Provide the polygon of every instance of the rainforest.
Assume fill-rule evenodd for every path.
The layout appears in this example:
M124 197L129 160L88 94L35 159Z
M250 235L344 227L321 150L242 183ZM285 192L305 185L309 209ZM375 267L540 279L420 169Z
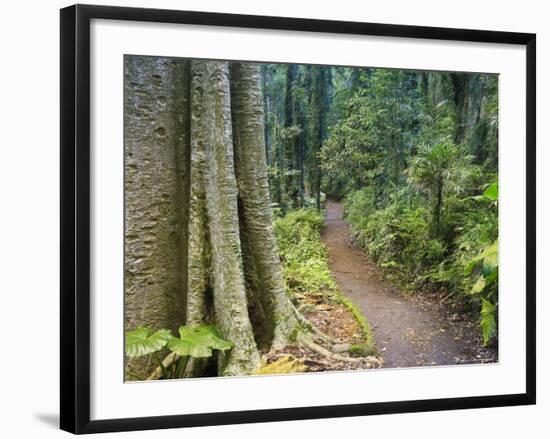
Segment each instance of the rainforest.
M498 75L472 72L444 72L362 67L261 63L128 55L124 57L125 313L125 377L127 381L277 374L490 363L498 361Z

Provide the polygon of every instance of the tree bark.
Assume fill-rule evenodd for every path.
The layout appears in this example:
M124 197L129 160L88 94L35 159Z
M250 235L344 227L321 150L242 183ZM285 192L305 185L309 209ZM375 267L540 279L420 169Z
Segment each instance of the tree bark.
M218 354L218 375L247 375L260 366L260 351L282 348L290 343L305 327L284 289L283 275L273 228L265 149L264 117L260 67L254 64L235 63L230 73L228 62L139 57L128 57L125 64L126 148L125 186L126 194L125 268L125 330L131 330L143 325L153 329L168 328L175 336L180 325L214 324L223 337L234 344L233 349ZM140 359L127 364L127 372L151 377L155 365ZM188 361L185 377L205 374L206 361Z
M441 233L441 214L443 202L443 177L438 177L436 184L436 198L434 208L434 236L438 237Z
M310 151L310 182L311 189L315 197L317 209L321 209L321 184L322 178L320 165L320 161L318 154L321 149L322 144L326 137L326 128L329 99L328 90L332 81L330 67L319 67L314 71L313 80L312 107L313 116L312 125L312 145Z
M237 188L234 165L230 103L229 66L227 62L201 61L192 61L192 93L193 93L191 134L193 147L204 151L206 169L203 175L206 192L206 206L208 229L211 245L211 269L215 322L223 337L233 342L234 346L229 353L220 355L220 367L224 375L243 375L255 370L259 364L259 357L248 312L242 264L237 197Z
M263 110L259 67L253 64L237 63L232 66L231 74L232 94L233 134L237 182L239 194L241 227L241 241L247 244L247 256L244 260L244 271L250 281L250 287L254 291L249 295L257 298L265 317L263 324L264 333L257 333L257 338L261 345L278 349L288 344L289 337L297 324L292 317L289 299L284 292L282 268L277 249L273 226L271 209L269 203L269 192L267 170L263 156L264 145L263 126L264 115Z
M294 174L297 170L296 161L296 151L298 147L298 135L287 130L285 134L284 148L285 164L285 169L287 173L284 180L285 194L291 208L296 208L301 204L299 201L299 176ZM298 72L298 65L294 64L288 64L286 68L286 81L284 123L284 127L288 130L296 125L295 104L294 88L296 87L296 79Z
M455 105L456 123L456 129L454 139L455 144L460 144L464 139L466 127L465 126L465 114L467 110L467 89L469 81L469 76L462 73L449 73L453 87L453 100Z
M125 172L124 177L125 201L125 329L132 329L142 326L175 330L182 322L185 312L185 303L180 293L181 279L181 255L179 249L186 244L185 239L180 233L182 215L180 211L181 182L185 175L185 169L179 167L178 151L187 134L183 119L174 116L182 108L185 91L180 85L185 75L185 63L174 59L126 56L124 60L125 74ZM142 375L150 371L152 366L143 359L134 359L127 362L126 369Z

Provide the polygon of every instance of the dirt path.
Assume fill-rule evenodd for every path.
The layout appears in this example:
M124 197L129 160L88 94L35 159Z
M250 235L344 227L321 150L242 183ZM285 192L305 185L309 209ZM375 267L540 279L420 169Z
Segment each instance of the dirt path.
M478 361L468 359L471 355L471 346L464 340L463 327L440 317L434 310L424 309L418 304L402 296L397 288L383 278L379 268L369 261L363 253L350 245L350 232L348 224L343 220L343 209L340 203L328 200L326 223L323 239L327 246L333 275L342 290L361 310L370 322L375 342L385 361L385 366L390 368L432 365L445 365Z

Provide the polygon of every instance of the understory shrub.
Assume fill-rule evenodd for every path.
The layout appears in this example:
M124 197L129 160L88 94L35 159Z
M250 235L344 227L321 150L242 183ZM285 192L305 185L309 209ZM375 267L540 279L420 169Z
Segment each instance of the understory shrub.
M410 194L397 194L388 200L385 206L377 206L375 194L369 187L349 193L344 202L346 218L352 226L356 243L365 250L374 261L386 270L390 277L397 278L404 287L409 290L430 289L443 290L461 301L467 308L479 312L481 332L486 345L496 333L498 306L498 221L496 205L498 201L498 186L494 183L487 187L482 195L461 198L449 197L441 217L440 234L433 234L433 211L423 199Z
M369 323L360 310L346 297L339 290L331 274L326 246L321 239L321 233L324 222L324 215L315 208L306 208L290 211L284 216L276 219L274 223L279 252L282 262L286 288L292 296L314 294L323 296L344 306L353 314L363 333L365 345L374 352L375 348Z
M346 218L354 227L356 242L382 267L387 269L393 275L413 286L417 286L426 280L426 274L434 269L445 255L446 247L442 240L431 237L430 218L430 211L426 208L413 206L401 200L391 204L381 210L375 210L372 194L364 189L351 194L346 200L345 206Z
M279 251L283 264L283 268L287 287L292 290L305 291L316 291L333 288L335 284L331 276L324 244L320 241L320 234L324 221L323 215L316 208L309 208L290 211L284 217L275 219L275 230Z

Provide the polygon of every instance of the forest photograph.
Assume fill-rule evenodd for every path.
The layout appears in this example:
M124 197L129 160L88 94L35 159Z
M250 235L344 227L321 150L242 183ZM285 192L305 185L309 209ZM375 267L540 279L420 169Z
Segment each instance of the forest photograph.
M270 63L124 55L124 375L126 382L209 377L248 376L498 363L499 302L498 289L498 74L361 67Z

